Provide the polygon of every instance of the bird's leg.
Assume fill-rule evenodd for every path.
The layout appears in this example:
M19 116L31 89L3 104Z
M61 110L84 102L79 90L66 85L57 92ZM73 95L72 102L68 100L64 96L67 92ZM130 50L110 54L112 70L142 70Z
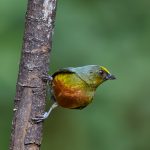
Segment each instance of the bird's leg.
M31 119L36 122L37 123L38 123L46 119L46 117L47 119L53 109L57 107L58 106L57 102L54 102L50 108L48 112L46 112L42 115L37 116L34 118Z

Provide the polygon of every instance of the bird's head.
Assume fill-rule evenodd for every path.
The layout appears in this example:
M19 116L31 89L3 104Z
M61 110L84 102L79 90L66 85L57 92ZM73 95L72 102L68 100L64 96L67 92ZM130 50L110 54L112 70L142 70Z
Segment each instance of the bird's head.
M113 80L117 78L109 72L108 69L104 68L106 67L100 66L100 68L98 72L99 77L104 81L109 80Z
M109 80L113 80L116 79L114 75L113 75L108 71L109 70L102 66L94 65L96 66L91 66L90 73L88 80L87 80L89 84L93 85L92 86L97 88L97 87L105 81Z

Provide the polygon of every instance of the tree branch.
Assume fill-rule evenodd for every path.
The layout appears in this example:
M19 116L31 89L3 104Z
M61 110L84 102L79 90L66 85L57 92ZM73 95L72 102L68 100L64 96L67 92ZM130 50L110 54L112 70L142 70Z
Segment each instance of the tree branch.
M37 124L33 122L31 118L43 113L45 108L46 88L46 83L42 81L42 76L48 73L49 67L49 59L50 53L52 46L52 37L54 26L55 17L56 11L56 0L28 0L28 4L26 17L25 30L22 50L20 63L18 79L16 89L16 94L14 104L14 116L12 124L11 143L10 150L28 150L30 149L37 150L40 148L42 136L42 123Z

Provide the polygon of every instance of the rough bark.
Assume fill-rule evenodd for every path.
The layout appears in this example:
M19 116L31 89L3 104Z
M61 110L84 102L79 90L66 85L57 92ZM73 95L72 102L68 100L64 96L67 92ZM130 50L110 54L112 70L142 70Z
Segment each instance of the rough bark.
M46 88L46 83L42 80L42 76L48 73L49 67L49 59L50 53L52 46L52 37L54 26L55 17L56 11L56 0L28 0L28 4L26 18L25 29L23 43L23 48L22 48L20 64L17 84L16 89L16 94L14 104L14 115L12 125L11 142L10 146L10 150L36 150L40 149L41 142L42 138L42 123L36 123L32 121L32 117L43 113L45 108Z

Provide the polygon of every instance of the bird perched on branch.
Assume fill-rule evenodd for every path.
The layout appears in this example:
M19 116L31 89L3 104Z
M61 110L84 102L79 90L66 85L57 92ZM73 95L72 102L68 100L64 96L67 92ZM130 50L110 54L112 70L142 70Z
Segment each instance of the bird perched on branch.
M44 113L44 115L43 115L38 116L32 119L36 121L37 122L39 122L47 118L52 110L57 106L61 106L65 108L76 109L82 109L92 102L95 92L98 86L104 82L104 81L116 79L115 76L110 73L105 67L96 65L86 65L88 66L76 67L77 68L70 67L61 69L55 72L52 76L48 76L48 80L47 80L50 86L51 91L51 95L54 102L50 108L49 111Z

